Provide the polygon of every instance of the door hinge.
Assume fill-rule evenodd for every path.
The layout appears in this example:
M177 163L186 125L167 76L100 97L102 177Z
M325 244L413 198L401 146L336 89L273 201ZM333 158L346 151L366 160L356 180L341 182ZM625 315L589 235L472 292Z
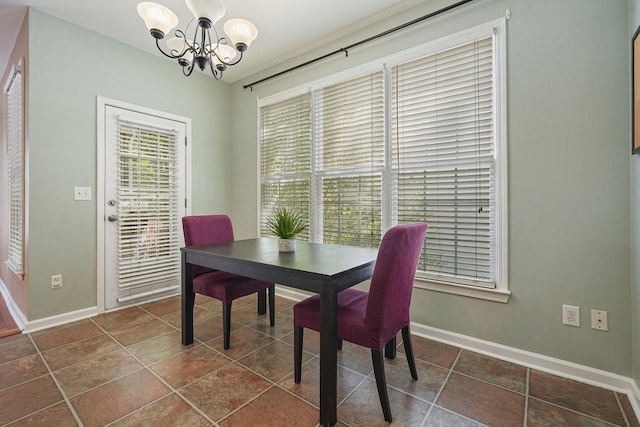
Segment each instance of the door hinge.
M184 204L185 210L187 207L187 200L185 197Z
M185 140L184 143L185 141L185 146L187 146L187 138L185 135Z

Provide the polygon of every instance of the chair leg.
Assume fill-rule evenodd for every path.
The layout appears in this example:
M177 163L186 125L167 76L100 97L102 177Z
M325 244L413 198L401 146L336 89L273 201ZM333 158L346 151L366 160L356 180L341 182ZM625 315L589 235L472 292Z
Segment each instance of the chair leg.
M226 350L230 348L230 336L231 328L230 330L231 324L230 326L231 318L231 311L232 301L227 303L223 303L223 333L224 349Z
M387 390L384 366L384 355L382 350L377 350L371 349L371 352L374 369L374 373L376 381L379 397L383 412L385 421L392 422L392 418Z
M342 350L343 344L343 340L338 338L337 343L337 350L340 351Z
M418 378L414 356L412 346L411 336L409 324L402 329L402 335L405 352L411 375L414 380L417 380Z
M389 359L395 359L396 355L396 335L394 335L392 339L386 344L385 349L385 357Z
M301 381L301 366L303 343L303 332L304 328L300 327L294 326L294 382L298 385Z
M270 319L270 325L272 328L275 324L275 286L272 286L268 288L269 313Z

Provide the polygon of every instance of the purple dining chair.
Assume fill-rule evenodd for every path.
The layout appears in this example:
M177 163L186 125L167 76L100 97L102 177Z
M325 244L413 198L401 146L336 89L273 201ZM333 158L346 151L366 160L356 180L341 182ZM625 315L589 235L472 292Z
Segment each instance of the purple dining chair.
M375 377L380 400L385 420L390 423L392 419L386 384L383 350L388 343L395 339L397 332L402 331L403 343L412 378L417 381L417 372L411 343L409 310L416 270L428 224L420 223L396 225L388 230L381 242L368 293L354 288L350 288L338 293L337 312L337 332L340 346L340 340L345 340L371 349ZM318 294L294 305L294 383L301 383L301 363L304 327L320 331L320 299Z
M223 329L224 349L230 349L231 306L235 299L258 292L263 293L268 291L270 326L273 327L275 323L275 290L274 283L248 278L234 274L193 265L193 288L194 292L220 300L223 305ZM186 246L194 246L235 241L231 219L226 215L201 215L199 216L186 216L182 218L183 229Z

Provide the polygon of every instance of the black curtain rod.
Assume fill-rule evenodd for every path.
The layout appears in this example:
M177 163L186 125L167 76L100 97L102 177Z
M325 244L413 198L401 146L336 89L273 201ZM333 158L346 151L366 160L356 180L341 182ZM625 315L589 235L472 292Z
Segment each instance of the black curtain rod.
M349 49L351 49L385 36L441 14L473 1L475 0L462 0L423 16L390 29L347 46L287 69L243 86L243 89L251 88L255 85L259 84L295 70L344 52L347 57Z

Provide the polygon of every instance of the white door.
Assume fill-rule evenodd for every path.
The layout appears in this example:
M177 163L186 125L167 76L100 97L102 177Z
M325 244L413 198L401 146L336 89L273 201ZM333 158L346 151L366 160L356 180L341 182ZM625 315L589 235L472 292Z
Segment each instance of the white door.
M104 119L104 190L103 194L104 216L102 225L104 229L104 302L106 310L149 300L176 293L180 287L180 248L183 244L181 219L185 214L185 197L186 165L185 156L186 134L186 123L158 115L147 114L105 104Z

